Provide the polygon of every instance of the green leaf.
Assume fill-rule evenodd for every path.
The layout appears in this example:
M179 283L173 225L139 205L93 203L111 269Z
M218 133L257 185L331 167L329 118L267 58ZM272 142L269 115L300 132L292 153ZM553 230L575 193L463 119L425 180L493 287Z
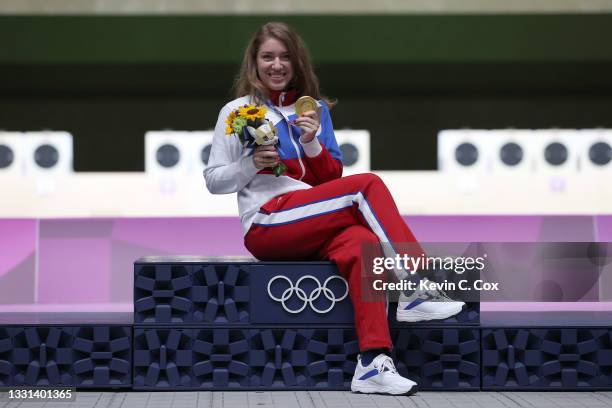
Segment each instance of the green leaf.
M285 173L286 169L287 169L285 165L282 162L275 166L273 170L276 177L278 177L283 174Z

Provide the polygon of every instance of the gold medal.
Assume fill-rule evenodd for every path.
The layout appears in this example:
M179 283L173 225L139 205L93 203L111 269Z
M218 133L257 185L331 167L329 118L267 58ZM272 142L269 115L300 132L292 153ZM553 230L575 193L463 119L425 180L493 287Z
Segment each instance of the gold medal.
M312 111L318 112L318 105L315 99L309 96L302 96L296 101L295 106L295 111L298 116L302 116L305 112Z

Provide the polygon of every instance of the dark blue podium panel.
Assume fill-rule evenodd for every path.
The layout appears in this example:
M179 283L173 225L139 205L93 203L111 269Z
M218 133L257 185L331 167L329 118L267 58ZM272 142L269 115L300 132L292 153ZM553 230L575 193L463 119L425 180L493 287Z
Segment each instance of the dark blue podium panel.
M249 334L247 330L233 329L205 329L199 330L193 329L193 353L194 351L192 374L193 378L192 385L199 388L240 388L249 386L249 355L250 349Z
M124 385L131 385L132 379L131 365L132 361L132 327L102 326L95 326L91 327L74 327L74 342L72 347L74 352L74 362L72 368L74 376L74 384L78 387L119 386Z
M249 269L248 265L232 264L206 264L193 266L193 277L194 285L192 289L192 298L195 305L192 321L204 323L249 323L249 304L250 300L249 289Z
M11 329L11 336L13 340L13 353L12 357L14 368L13 385L73 385L73 377L71 370L74 360L72 347L74 343L73 328L69 327L27 327Z
M612 328L499 328L499 329L482 329L483 376L482 388L492 390L499 389L596 389L612 387Z
M481 327L486 328L588 328L612 328L612 311L566 311L561 309L560 311L487 311L481 312Z
M347 389L353 376L358 352L358 346L354 330L349 328L281 329L229 329L187 328L176 329L148 328L136 328L134 339L134 389L300 389Z
M273 389L303 388L308 389L346 389L350 387L350 383L355 369L358 351L358 343L353 329L342 329L267 329L251 330L251 385L255 387L262 387Z
M143 328L135 328L134 343L134 389L204 389L227 390L262 389L308 389L349 390L359 351L356 335L352 328L256 328L249 329L229 328ZM480 389L480 341L478 329L457 328L395 329L392 334L395 345L394 352L399 372L417 381L422 389Z
M354 372L359 351L357 338L353 329L334 328L332 329L293 329L289 331L283 330L261 330L257 332L253 331L255 352L252 361L253 370L252 384L269 388L290 388L294 386L299 386L311 389L348 389ZM299 340L294 342L292 353L286 353L283 359L282 347L286 347L286 352L294 339ZM297 381L303 375L302 384L294 384L294 377ZM274 340L278 343L274 347L274 351L266 347L271 347ZM267 385L271 379L275 379L271 385ZM273 377L273 370L277 371Z
M13 369L13 364L11 356L13 346L12 345L12 339L8 329L6 328L0 327L0 387L8 386L11 382L11 380Z
M349 294L348 282L338 274L337 268L332 263L313 263L255 264L250 267L251 283L251 324L280 324L285 325L308 324L353 324L353 310Z
M176 324L185 323L206 323L210 324L237 323L249 323L249 265L237 263L190 264L191 263L135 263L134 292L134 323Z
M354 322L352 305L346 280L338 274L336 266L330 262L258 262L248 259L230 260L224 261L217 258L193 258L188 257L158 258L141 258L134 266L134 320L136 324L174 326L183 324L208 326L227 325L240 326L252 324L293 326L303 324L326 325L350 325ZM461 313L446 320L419 322L418 325L477 325L479 321L479 303L468 303ZM395 318L396 305L392 304L389 309L389 322L391 327L414 327L415 324L398 323Z
M150 389L169 388L174 389L187 388L232 389L247 388L249 384L249 334L247 330L232 329L144 329L135 329L134 370L134 388Z
M192 375L191 370L193 359L193 330L187 329L151 329L147 330L136 328L134 332L134 388L176 388L192 386Z
M420 389L442 389L449 390L458 389L467 390L471 389L478 390L480 386L480 342L478 329L460 328L430 328L428 329L394 329L391 333L394 345L393 351L398 370L401 374L417 382Z
M194 307L192 296L192 265L176 265L162 264L140 265L136 264L134 280L134 317L135 323L146 322L169 323L180 323L191 321Z
M308 347L310 338L308 330L282 329L263 329L250 331L252 349L251 354L251 384L256 387L260 386L274 388L307 387L309 380L309 354Z
M111 326L89 326L75 327L34 326L30 327L20 327L0 328L0 385L102 387L127 387L131 385L132 376L131 367L131 327Z

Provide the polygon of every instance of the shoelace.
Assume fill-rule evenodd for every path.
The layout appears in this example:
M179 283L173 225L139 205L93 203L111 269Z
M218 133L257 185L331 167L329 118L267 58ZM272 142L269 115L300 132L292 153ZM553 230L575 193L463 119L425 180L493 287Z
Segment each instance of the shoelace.
M437 290L429 290L425 291L425 293L432 297L435 300L449 301L453 301L453 299L448 296L443 290L439 289Z
M392 358L388 356L383 356L385 357L376 358L373 363L375 369L376 368L377 369L379 373L383 373L386 369L391 372L393 373L397 373L397 370L393 362Z
M429 296L431 300L432 299L442 301L453 301L453 299L448 296L442 289L432 289L430 290L426 290L422 292L423 294Z

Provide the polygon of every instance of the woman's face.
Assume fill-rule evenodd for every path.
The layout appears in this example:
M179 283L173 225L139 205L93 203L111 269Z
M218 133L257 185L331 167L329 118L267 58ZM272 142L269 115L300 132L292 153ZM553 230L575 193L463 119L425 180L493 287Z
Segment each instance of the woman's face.
M266 87L272 90L279 91L285 90L293 77L293 68L291 62L289 53L282 42L274 38L268 37L261 45L257 54L257 71L260 79Z

